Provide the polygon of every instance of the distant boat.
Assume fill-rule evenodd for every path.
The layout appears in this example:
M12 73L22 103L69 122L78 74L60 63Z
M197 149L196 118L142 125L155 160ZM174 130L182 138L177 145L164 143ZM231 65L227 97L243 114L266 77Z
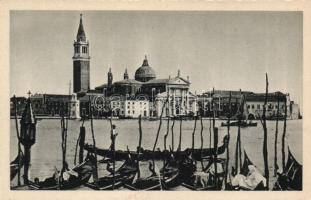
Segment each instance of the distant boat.
M249 121L249 122L244 121L238 122L240 121L232 121L234 122L230 122L229 125L227 122L223 122L222 121L221 126L239 126L240 124L240 127L253 127L257 126L257 122L253 122Z
M150 116L149 121L157 121L159 119L155 117L151 117Z

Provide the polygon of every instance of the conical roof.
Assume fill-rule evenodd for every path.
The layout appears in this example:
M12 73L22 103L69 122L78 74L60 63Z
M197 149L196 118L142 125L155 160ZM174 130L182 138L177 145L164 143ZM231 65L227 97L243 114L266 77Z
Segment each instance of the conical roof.
M82 14L80 14L80 22L77 35L77 41L86 41L86 38L83 25L82 18Z

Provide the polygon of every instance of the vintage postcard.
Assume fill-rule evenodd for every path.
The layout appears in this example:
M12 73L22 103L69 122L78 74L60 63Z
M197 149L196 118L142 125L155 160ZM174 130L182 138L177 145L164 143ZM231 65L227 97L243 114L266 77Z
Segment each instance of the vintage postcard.
M210 198L250 198L250 192L257 198L267 197L273 199L309 199L308 190L309 138L307 134L309 117L308 94L310 71L307 66L310 37L310 3L302 1L227 1L193 1L188 2L156 1L147 2L113 1L56 1L37 4L34 0L24 4L18 1L0 3L2 11L1 25L3 64L1 68L3 72L1 106L5 112L0 115L5 128L2 134L3 154L1 190L7 199L54 197L67 199L98 198L132 199L163 198L201 199Z

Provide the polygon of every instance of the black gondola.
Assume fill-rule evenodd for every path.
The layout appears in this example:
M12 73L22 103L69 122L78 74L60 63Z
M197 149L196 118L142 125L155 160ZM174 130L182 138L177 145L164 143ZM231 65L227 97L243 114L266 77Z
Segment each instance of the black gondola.
M35 181L29 181L29 185L30 189L39 190L59 190L57 189L64 190L73 189L78 187L86 183L90 178L92 174L95 160L94 156L88 155L83 163L80 164L74 167L71 171L77 174L75 175L69 172L67 180L61 177L59 177L59 173L55 174L51 177L48 178L43 181L39 181L39 179L35 177Z
M24 164L24 155L21 150L20 152L16 157L10 164L10 180L13 180L14 178L23 166Z
M208 161L208 165L201 171L197 171L196 168L196 163L192 161L189 160L186 164L187 167L185 169L185 162L184 164L182 172L183 176L182 185L187 188L193 190L199 191L210 190L221 190L221 189L225 174L224 170L225 166L225 160L223 159L217 159L217 161L216 161L212 158L211 157ZM215 173L215 161L218 167L217 176Z
M278 174L278 178L274 186L273 190L302 190L302 165L297 162L297 161L292 154L289 148L288 149L288 157L284 172L282 174Z
M136 162L131 159L127 159L123 164L115 173L113 177L113 170L110 169L110 163L108 160L107 165L107 170L111 172L109 175L102 177L97 180L97 182L87 183L85 185L93 189L98 190L111 190L116 189L124 185L124 184L131 183L133 180L137 171L136 166Z
M173 156L178 160L182 160L186 158L189 154L191 152L194 160L203 160L201 159L215 154L215 148L211 148L195 149L188 148L183 151L178 151L172 152ZM150 150L145 150L141 150L140 160L150 160L152 159L161 160L169 158L171 153L168 151L162 151L158 150L154 151ZM116 150L115 153L115 160L119 161L128 159L128 151ZM112 158L113 154L111 150L109 149L104 149L96 148L96 151L98 155L108 158ZM225 151L228 145L228 136L224 136L223 142L222 146L218 147L217 150L217 154L223 154ZM94 149L92 145L86 144L85 143L84 148L84 149L92 153L94 153ZM136 160L137 158L137 151L131 151L129 152L132 158Z
M162 182L163 189L168 190L169 190L178 186L181 184L181 176L179 168L179 164L172 154L171 155L168 159L165 160L165 164L161 170L160 171L161 178Z
M124 187L130 190L141 190L145 191L156 190L162 190L162 178L160 174L161 173L156 173L154 169L156 169L155 168L152 163L153 162L149 162L149 169L152 173L150 176L141 178L142 177L138 177L138 173L136 173L136 175L133 181L130 183L125 184Z
M235 169L233 167L232 173L232 177L231 179L238 176L243 176L247 178L247 177L251 175L250 172L249 166L253 166L253 170L254 169L258 171L257 169L247 155L245 151L244 152L244 161L242 166L239 172ZM239 190L248 191L252 190L253 191L266 190L266 187L264 181L266 180L261 180L255 187L254 185L252 189L251 186L252 185L233 184L232 182L230 183L226 183L226 190Z
M223 122L222 121L221 126L239 126L244 128L247 127L253 127L257 126L257 122L253 122L249 121L250 122L242 121L240 123L237 121L232 121L234 122L230 122L229 125L227 122Z

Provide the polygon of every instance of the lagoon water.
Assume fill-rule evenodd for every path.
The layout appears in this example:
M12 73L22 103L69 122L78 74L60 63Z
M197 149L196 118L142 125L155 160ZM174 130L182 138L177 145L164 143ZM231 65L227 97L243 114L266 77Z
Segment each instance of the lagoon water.
M37 122L37 137L36 142L31 149L31 158L30 179L37 177L41 180L52 175L56 167L61 170L62 162L61 137L60 119L45 119ZM242 151L246 151L250 159L258 168L262 172L264 172L262 147L263 145L263 128L259 121L257 127L241 128L241 139ZM138 120L112 120L117 127L118 136L116 142L116 149L126 150L127 146L131 150L136 150L139 135L138 128ZM289 146L292 153L298 162L302 164L302 145L303 141L302 124L302 120L287 120L286 143L286 160L287 158L287 147ZM77 120L69 120L68 126L67 151L67 161L70 167L74 166L75 147L79 134L79 128L82 122ZM108 120L94 120L94 130L96 141L96 146L107 149L110 145L110 124ZM154 144L159 123L159 121L154 121L142 120L142 127L143 134L142 141L142 146L146 149L152 149ZM268 155L270 178L270 186L276 180L273 176L274 151L275 121L267 121L268 137ZM191 148L192 140L192 134L195 120L190 120L182 122L182 149ZM10 160L14 159L17 153L17 142L15 126L15 120L10 120ZM234 166L234 161L235 145L237 137L237 127L230 127L230 143L229 147L230 157L230 165ZM209 138L209 130L210 124L209 120L203 120L203 148L209 147L210 143ZM167 130L167 120L163 120L157 147L163 150L164 136ZM281 140L283 132L283 121L279 122L278 151L278 164L281 168ZM200 149L201 143L201 124L198 120L195 135L195 147ZM174 132L174 145L176 150L178 145L180 121L175 121ZM223 137L227 132L227 127L220 127L221 121L217 120L216 125L219 129L219 145L221 145ZM90 125L90 121L86 121L84 125L86 128L86 142L92 144L92 139ZM105 169L105 164L99 165L99 175L101 176L107 173ZM149 173L146 163L142 163L143 169L142 175L146 177ZM171 127L167 142L167 146L172 144ZM161 168L162 163L157 162L158 168ZM185 190L185 188L176 188L176 190ZM10 185L16 185L14 181ZM117 166L122 163L116 162ZM79 189L86 189L84 186ZM172 121L170 121L170 126L172 125Z

